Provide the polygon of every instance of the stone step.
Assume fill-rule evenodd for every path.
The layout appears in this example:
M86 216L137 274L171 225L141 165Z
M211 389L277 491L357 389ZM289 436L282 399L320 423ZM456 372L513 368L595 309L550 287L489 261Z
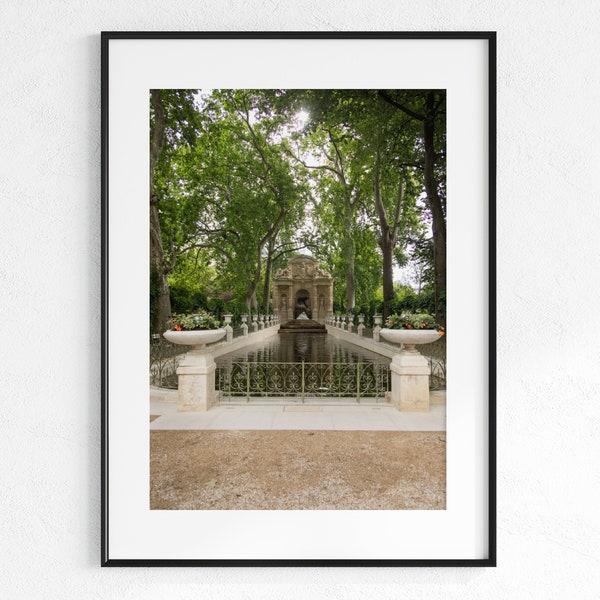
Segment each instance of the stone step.
M326 334L327 332L325 326L311 319L293 319L288 321L280 326L279 333L319 333Z

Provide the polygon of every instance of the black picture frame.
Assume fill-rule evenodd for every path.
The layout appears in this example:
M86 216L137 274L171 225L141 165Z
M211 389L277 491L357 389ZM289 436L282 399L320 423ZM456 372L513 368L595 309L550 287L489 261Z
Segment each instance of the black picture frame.
M452 32L102 32L101 37L102 68L101 141L102 312L101 469L102 486L101 517L101 565L109 567L130 566L296 566L325 567L332 566L365 567L380 566L419 567L445 566L496 567L496 326L496 95L496 32ZM240 558L233 553L230 557L182 556L177 557L145 556L132 552L125 555L114 551L111 544L116 524L110 521L115 502L110 493L118 484L110 478L116 460L115 450L122 442L122 434L114 432L113 410L114 406L111 361L115 352L113 321L113 294L119 291L119 283L113 276L119 242L114 241L111 217L123 207L111 204L111 159L116 150L111 145L111 116L115 101L113 93L116 84L110 79L115 65L111 62L112 44L125 42L135 50L136 42L147 41L158 43L183 40L192 41L295 40L326 41L334 45L344 41L406 41L444 43L475 41L482 43L487 81L481 81L487 100L486 144L487 156L487 194L481 238L482 250L487 258L487 281L481 279L482 311L485 315L483 347L487 350L486 373L481 374L485 384L486 431L481 432L485 437L485 476L481 482L486 501L481 509L487 514L481 531L482 547L481 556L446 556L422 558L409 556L376 558L369 557L285 558Z

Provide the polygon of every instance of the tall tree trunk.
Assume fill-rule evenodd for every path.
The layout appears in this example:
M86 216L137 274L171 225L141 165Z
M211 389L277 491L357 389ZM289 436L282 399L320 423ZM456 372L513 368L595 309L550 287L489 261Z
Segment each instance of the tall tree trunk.
M346 311L351 312L355 306L355 245L352 237L353 229L352 217L350 213L350 208L348 208L348 212L344 220L344 234L345 257L346 265L345 273L346 295Z
M425 150L424 173L424 181L428 202L432 217L432 222L434 257L435 304L436 322L445 326L446 261L446 221L442 205L437 188L438 183L436 179L434 169L436 156L434 139L435 129L434 98L433 92L429 92L426 99L427 118L424 122L424 142Z
M165 120L165 113L160 90L151 90L151 99L154 112L154 123L151 134L150 155L150 212L149 216L150 230L150 274L151 280L156 286L152 316L151 328L154 333L161 333L165 330L167 321L171 314L170 296L167 275L169 271L166 264L162 241L158 209L158 199L154 191L154 171L164 145Z
M160 231L160 226L156 202L151 201L150 208L150 229L151 247L150 274L154 295L154 302L152 324L152 332L157 333L163 333L167 328L167 322L171 314L171 308L169 288L167 277L168 270L165 265L164 256Z
M249 314L258 312L257 311L257 304L256 295L255 293L250 295L247 294L245 299L244 301L246 305L248 313Z
M247 286L245 302L247 306L253 306L257 307L256 291L258 284L260 280L260 276L262 268L262 251L263 245L261 244L258 251L257 256L257 265L255 269L254 275L252 279Z
M346 270L346 307L348 312L352 312L355 307L355 272L354 274L355 259L354 252L347 255Z
M275 247L275 237L271 237L268 242L267 247L267 254L265 266L265 275L263 289L263 310L266 315L269 311L269 305L271 286L271 280L273 263L273 259Z
M403 189L402 182L399 182L398 196L393 223L390 225L386 213L381 193L381 185L380 158L377 154L375 165L374 176L374 197L376 209L379 217L380 227L380 247L382 251L383 261L382 275L383 283L383 315L384 319L391 314L391 305L394 297L393 280L393 253L397 240L398 230L402 207L403 195Z
M393 279L393 253L394 245L389 236L389 227L387 232L383 233L382 237L380 241L380 246L382 250L383 260L383 297L384 301L383 308L383 316L385 320L392 312L391 304L392 304L394 298Z

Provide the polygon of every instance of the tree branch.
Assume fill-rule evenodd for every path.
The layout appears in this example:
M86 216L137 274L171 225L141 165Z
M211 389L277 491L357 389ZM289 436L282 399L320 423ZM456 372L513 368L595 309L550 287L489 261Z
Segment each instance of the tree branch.
M271 166L267 159L263 149L260 144L256 133L250 122L249 111L245 94L243 95L244 111L242 117L251 135L253 145L260 155L264 168L264 182L269 187L276 197L278 196L278 190L272 183L269 177L269 173Z
M399 103L388 95L384 90L378 90L378 95L384 100L391 105L397 108L413 118L420 121L426 121L426 116L418 113Z
M402 212L403 199L405 187L405 182L401 180L399 183L395 214L394 219L394 223L392 228L391 237L394 241L396 239Z
M435 118L437 115L440 108L443 104L445 100L445 98L444 94L442 94L433 109L433 117Z
M203 243L198 243L192 244L183 249L182 252L183 253L193 249L212 248L218 250L220 254L224 255L230 260L232 260L232 255L220 245L215 243L205 242L201 242Z
M337 159L331 161L338 167L338 171L337 171L340 182L342 185L347 186L346 178L344 173L343 166L343 160L340 151L336 142L330 130L327 130L329 136L330 142L333 146L336 154Z
M389 229L389 225L384 205L381 197L380 178L380 159L379 152L377 152L376 157L374 175L374 195L375 205L383 231L385 229Z
M319 247L315 244L308 243L300 246L298 246L291 248L283 250L274 256L274 261L278 260L280 258L286 254L300 250L304 248L308 248L315 249ZM281 248L281 245L280 247L277 248Z
M404 162L402 163L398 163L397 166L401 168L404 167L409 167L417 169L422 171L424 169L423 165L419 163L408 162Z
M286 154L299 163L308 169L322 170L326 170L332 172L340 177L340 173L334 168L329 165L309 165L303 160L294 154L291 150L286 147L285 150Z

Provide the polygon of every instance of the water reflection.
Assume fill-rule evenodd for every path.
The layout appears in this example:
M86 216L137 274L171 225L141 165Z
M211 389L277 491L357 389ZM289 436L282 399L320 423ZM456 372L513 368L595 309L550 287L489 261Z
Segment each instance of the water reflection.
M250 347L216 359L217 364L226 364L230 362L254 362L258 363L269 362L328 362L339 363L372 362L389 364L389 360L385 357L334 338L328 335L293 333L281 333L265 342L259 347Z

